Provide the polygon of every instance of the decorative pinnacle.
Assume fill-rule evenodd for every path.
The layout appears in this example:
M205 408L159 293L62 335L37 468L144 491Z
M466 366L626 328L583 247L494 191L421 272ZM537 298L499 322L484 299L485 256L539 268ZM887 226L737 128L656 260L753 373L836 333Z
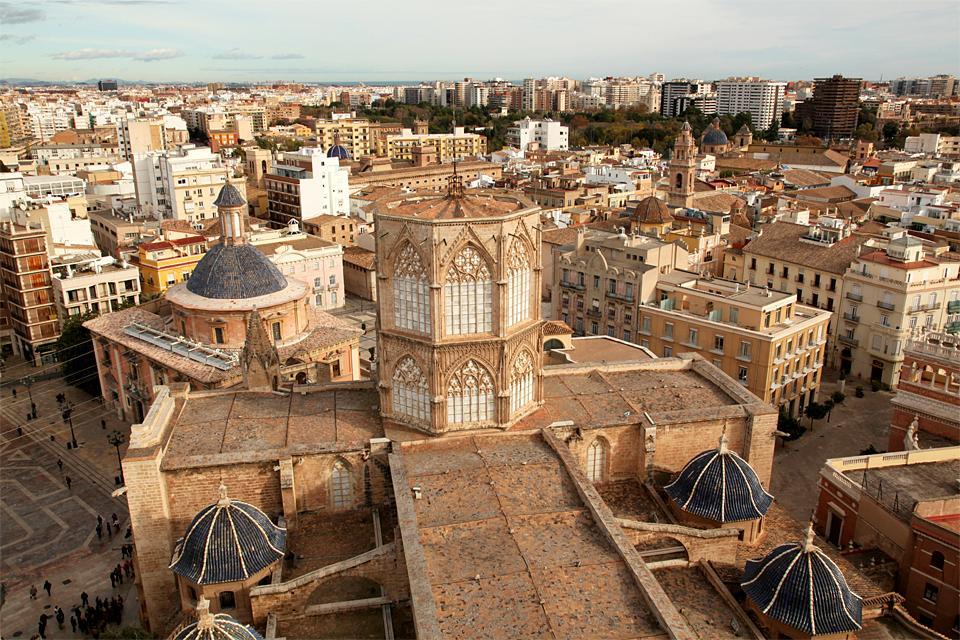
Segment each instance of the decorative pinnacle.
M218 502L218 506L230 506L230 500L227 494L227 489L224 483L222 481L218 488L219 498Z
M726 428L724 425L719 441L718 447L718 451L721 455L726 453L728 450L727 446L728 442L728 439L726 435Z
M809 553L817 549L814 543L815 537L813 523L812 519L808 524L805 534L805 538L803 548L804 552Z
M201 595L197 603L196 611L198 619L197 626L198 630L208 631L213 629L215 625L215 618L209 609L209 600Z

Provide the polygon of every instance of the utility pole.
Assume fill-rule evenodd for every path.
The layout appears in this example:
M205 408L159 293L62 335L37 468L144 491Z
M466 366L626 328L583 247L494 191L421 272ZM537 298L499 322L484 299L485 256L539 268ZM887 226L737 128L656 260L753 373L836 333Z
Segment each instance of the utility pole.
M28 392L28 396L31 406L31 419L35 419L39 416L37 416L36 406L33 401L32 396L32 391L31 386L35 383L35 379L32 375L25 377L20 381L22 385L26 387Z
M62 417L64 422L68 422L70 427L71 437L71 444L73 449L77 449L78 445L74 430L74 426L72 420L72 410L69 406L65 406L62 413Z

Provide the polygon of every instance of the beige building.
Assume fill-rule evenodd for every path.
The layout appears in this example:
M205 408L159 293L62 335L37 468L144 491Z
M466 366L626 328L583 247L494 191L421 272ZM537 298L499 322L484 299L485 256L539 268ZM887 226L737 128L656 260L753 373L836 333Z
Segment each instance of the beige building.
M830 312L798 304L796 296L718 279L703 279L689 272L676 271L660 276L655 297L641 308L637 319L639 343L664 357L690 352L698 353L767 402L794 414L816 399L820 384Z
M885 249L864 249L848 268L844 276L842 318L838 318L838 343L832 354L833 363L849 376L877 381L892 388L897 384L904 356L903 349L912 332L921 328L931 331L960 329L960 261L936 254L929 244L903 231L893 238Z
M409 129L403 129L399 135L387 136L387 156L392 159L414 161L417 149L430 146L435 148L439 162L443 163L458 159L474 158L486 153L487 149L486 137L475 133L466 133L463 127L456 127L453 133L432 134L428 133L415 133Z
M652 299L660 274L687 267L688 255L685 249L677 243L669 243L648 236L617 234L587 229L580 227L577 231L574 243L554 248L547 297L554 301L556 318L571 326L577 335L605 335L622 339L629 342L635 340L638 308L644 300Z
M102 258L97 256L64 256L53 259L51 266L53 273L52 284L61 326L69 317L91 313L108 313L118 310L121 306L140 304L140 285L139 272L136 266L123 262L117 262L111 257Z
M373 154L376 148L371 129L371 124L369 120L349 117L342 117L333 119L317 120L315 126L318 145L327 150L336 144L344 145L353 157L357 158Z

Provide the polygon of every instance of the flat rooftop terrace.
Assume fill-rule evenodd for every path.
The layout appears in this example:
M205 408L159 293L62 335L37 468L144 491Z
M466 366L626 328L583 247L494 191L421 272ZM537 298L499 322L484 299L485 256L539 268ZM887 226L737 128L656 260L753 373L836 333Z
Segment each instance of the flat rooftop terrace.
M370 439L384 436L381 421L375 409L379 404L378 394L372 385L353 385L342 388L292 394L246 391L191 394L186 400L178 399L173 431L163 462L164 470L234 461L267 460L301 452L349 450L365 446Z
M428 583L441 633L446 638L665 638L628 565L581 499L575 482L556 453L538 433L465 437L405 443L401 447L408 487L420 487L421 498L413 500L417 526L416 534L423 548Z
M945 461L866 469L848 472L850 478L860 483L864 492L902 519L909 519L917 503L923 501L954 497L957 493L957 483L960 460L954 459Z

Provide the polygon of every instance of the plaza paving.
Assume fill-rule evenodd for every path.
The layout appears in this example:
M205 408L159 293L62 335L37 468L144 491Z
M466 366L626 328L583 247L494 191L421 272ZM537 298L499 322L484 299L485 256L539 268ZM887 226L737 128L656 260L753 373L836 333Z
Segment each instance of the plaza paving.
M118 471L116 449L107 442L106 436L115 428L129 438L129 425L118 422L114 414L84 392L64 384L60 378L36 381L31 390L40 415L34 422L25 420L31 403L23 387L17 384L17 398L12 395L11 381L35 370L12 361L4 373L0 397L0 509L3 515L0 530L0 570L7 594L0 612L0 627L4 638L29 638L37 632L37 620L41 613L51 614L57 604L69 615L69 608L80 603L79 593L86 590L92 602L96 596L109 597L120 593L124 598L124 624L135 625L137 608L135 587L128 578L120 588L111 588L109 573L121 560L120 549L128 523L125 497L111 497ZM63 391L74 408L74 425L79 449L66 449L71 429L61 420L55 395ZM110 538L105 529L101 540L96 535L97 514L108 521L115 512L121 521L120 532ZM69 623L62 632L51 619L47 627L47 638L71 636ZM41 589L44 579L53 583L51 598ZM38 600L29 599L29 586L36 585L39 591ZM66 487L65 477L71 477L71 488ZM64 463L62 471L57 464L58 458ZM107 420L106 430L101 425L101 419Z
M834 409L829 423L824 419L815 422L811 431L809 418L804 417L801 423L809 429L798 439L780 444L775 456L771 491L779 504L800 521L808 520L819 496L818 477L824 461L829 458L855 456L872 445L878 451L886 451L891 412L892 393L882 391L872 392L868 384L852 382L846 385L844 402ZM841 387L838 382L824 379L820 394L821 402ZM858 383L865 387L864 398L855 398L855 389Z

